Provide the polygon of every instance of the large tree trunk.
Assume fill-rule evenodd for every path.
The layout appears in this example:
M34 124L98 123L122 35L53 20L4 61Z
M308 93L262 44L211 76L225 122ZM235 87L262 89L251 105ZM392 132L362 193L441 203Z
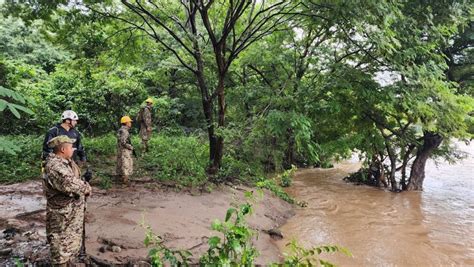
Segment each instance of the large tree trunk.
M407 168L410 157L415 147L415 145L409 145L406 151L404 152L402 165L401 167L401 171L402 177L400 182L401 190L406 190L407 188L406 169Z
M398 187L395 176L396 170L396 166L397 160L396 156L394 152L390 146L388 139L386 142L386 145L390 161L390 174L389 179L391 186L391 190L395 192L399 190Z
M386 189L388 186L387 180L385 176L385 171L383 161L383 155L380 156L380 160L375 154L372 158L369 168L370 173L373 177L375 179L376 183L377 186L380 187L384 186Z
M410 180L406 190L423 190L423 183L425 176L425 168L426 162L432 153L434 149L438 148L442 141L443 137L436 133L428 132L424 132L423 143L422 147L418 149L415 161L413 163L410 174Z
M286 137L287 143L287 147L285 153L283 164L284 169L291 169L291 167L294 162L294 158L295 142L292 128L287 128Z
M204 79L201 74L198 73L196 76L201 93L201 98L203 107L203 111L206 122L206 127L208 132L209 146L209 158L210 162L213 162L216 155L215 153L216 149L217 139L215 135L214 120L213 115L212 100L209 96L207 87Z
M216 93L217 91L218 109L218 127L225 127L225 111L226 109L224 91L224 83L225 73L219 79L217 88ZM210 173L217 172L221 166L222 162L223 153L224 145L224 138L220 135L215 137L216 139L216 144L213 151L214 157L212 160L212 165L210 169Z
M216 157L217 138L215 134L213 111L212 99L209 92L205 79L204 74L204 65L198 48L196 48L197 54L198 56L196 57L198 70L195 74L197 81L201 94L201 98L203 107L203 111L206 122L206 127L208 132L209 146L209 161L212 163ZM209 167L208 172L211 173L215 173L216 170L212 170Z
M395 192L399 190L397 184L395 175L396 171L397 158L395 154L395 152L391 145L391 142L390 137L385 135L384 133L384 129L381 127L379 127L379 130L384 138L384 141L387 152L390 162L390 170L389 179L391 186L391 190Z
M193 72L196 78L198 87L201 93L201 98L203 107L203 111L206 122L206 127L208 132L209 146L209 160L210 164L207 170L208 174L214 174L219 170L214 167L214 163L217 156L216 150L217 152L218 142L217 137L215 133L215 129L213 111L213 98L210 93L208 86L206 82L204 71L204 62L202 56L201 50L197 39L193 39L193 43L194 57L196 61L197 70ZM190 7L188 14L189 18L187 26L190 28L194 36L198 36L198 32L196 24L195 17L197 9L193 2L190 2Z

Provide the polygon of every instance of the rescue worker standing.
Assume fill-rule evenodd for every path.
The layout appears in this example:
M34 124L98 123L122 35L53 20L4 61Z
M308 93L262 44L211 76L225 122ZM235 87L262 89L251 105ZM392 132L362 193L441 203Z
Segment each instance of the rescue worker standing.
M61 135L65 135L70 138L75 140L74 145L73 143L74 153L73 158L77 163L84 164L86 160L86 156L84 148L81 142L81 134L75 129L78 120L78 116L73 110L67 110L62 113L61 117L62 123L59 123L50 129L48 131L45 136L43 144L43 148L42 159L45 160L48 155L52 152L52 149L48 147L48 142L53 138Z
M129 177L133 172L133 161L132 154L134 149L131 143L130 135L129 131L132 126L132 119L128 116L123 116L120 121L122 125L117 134L117 165L116 171L120 181L127 186L129 183Z
M148 153L148 141L150 140L152 131L152 111L153 99L149 98L145 100L146 104L146 106L142 108L141 109L138 116L138 119L140 123L140 130L139 135L141 139L144 151Z
M49 140L47 144L52 151L46 158L45 173L43 184L44 193L47 199L46 214L46 228L47 240L50 246L50 253L52 266L61 265L65 266L72 263L80 252L84 223L85 198L91 194L91 186L80 178L80 169L72 159L74 151L73 145L76 141L65 135L60 135Z

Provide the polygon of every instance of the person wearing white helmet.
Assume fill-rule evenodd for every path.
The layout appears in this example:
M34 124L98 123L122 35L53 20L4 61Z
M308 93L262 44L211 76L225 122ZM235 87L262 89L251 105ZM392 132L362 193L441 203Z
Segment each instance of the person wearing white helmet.
M77 113L71 110L67 110L62 113L61 118L62 122L57 124L48 130L45 136L43 144L43 150L42 157L44 161L52 151L52 149L48 147L48 142L53 138L61 135L65 135L72 139L76 140L73 145L74 151L73 159L81 165L86 162L86 156L84 148L81 142L81 135L75 128L79 119Z

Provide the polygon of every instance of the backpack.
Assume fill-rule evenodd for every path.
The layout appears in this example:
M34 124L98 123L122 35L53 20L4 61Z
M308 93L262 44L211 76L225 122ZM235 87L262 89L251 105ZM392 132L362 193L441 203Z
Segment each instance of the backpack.
M141 124L141 123L143 119L143 117L144 107L141 107L136 117L136 120L137 124Z

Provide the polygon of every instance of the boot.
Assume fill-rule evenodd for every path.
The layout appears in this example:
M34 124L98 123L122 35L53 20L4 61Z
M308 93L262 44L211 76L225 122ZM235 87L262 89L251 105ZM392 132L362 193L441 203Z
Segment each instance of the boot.
M118 183L122 185L122 187L128 187L129 185L129 179L127 175L119 175L118 178Z

